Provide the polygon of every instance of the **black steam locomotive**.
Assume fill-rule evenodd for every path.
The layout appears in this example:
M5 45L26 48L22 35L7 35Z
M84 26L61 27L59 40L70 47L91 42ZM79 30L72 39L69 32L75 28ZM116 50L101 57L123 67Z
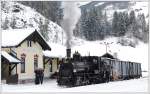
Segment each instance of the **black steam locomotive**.
M72 58L67 58L66 62L59 65L59 68L57 80L58 85L63 86L67 86L69 87L86 85L93 84L103 83L115 80L125 79L138 78L142 76L141 73L141 65L140 63L136 63L124 61L120 61L114 58L114 57L107 53L104 55L100 57L96 56L82 56L77 52L76 51Z

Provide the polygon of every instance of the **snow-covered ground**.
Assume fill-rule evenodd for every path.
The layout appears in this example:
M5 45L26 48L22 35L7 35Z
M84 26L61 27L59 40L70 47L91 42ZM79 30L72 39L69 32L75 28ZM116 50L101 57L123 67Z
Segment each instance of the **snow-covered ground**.
M120 81L111 82L107 83L96 84L84 86L69 88L63 87L59 87L56 82L56 80L50 80L50 79L45 81L44 79L44 84L42 85L36 85L33 83L25 84L11 85L3 84L2 87L2 92L148 92L148 78L141 78L139 79L135 79Z

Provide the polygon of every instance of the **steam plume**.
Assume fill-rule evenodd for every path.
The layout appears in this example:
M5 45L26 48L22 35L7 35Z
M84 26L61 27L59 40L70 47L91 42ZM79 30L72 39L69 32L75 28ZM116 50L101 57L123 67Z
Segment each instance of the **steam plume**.
M66 33L67 38L66 42L67 48L71 48L71 41L73 33L74 27L75 29L76 24L78 21L81 15L81 12L79 7L78 9L77 2L66 1L62 3L62 7L64 8L64 15L62 23L62 26Z

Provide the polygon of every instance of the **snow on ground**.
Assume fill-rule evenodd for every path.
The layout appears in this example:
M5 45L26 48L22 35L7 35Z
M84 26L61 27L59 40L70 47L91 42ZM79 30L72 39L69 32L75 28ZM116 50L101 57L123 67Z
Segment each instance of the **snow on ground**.
M148 72L147 71L143 71L142 73L142 77L148 77Z
M69 88L63 87L59 87L56 82L56 80L48 80L44 81L44 84L42 85L34 85L34 83L25 84L11 85L3 84L2 87L2 92L147 92L148 90L148 78L142 78L138 79L135 79L120 81L111 82L107 83L96 84L84 86Z

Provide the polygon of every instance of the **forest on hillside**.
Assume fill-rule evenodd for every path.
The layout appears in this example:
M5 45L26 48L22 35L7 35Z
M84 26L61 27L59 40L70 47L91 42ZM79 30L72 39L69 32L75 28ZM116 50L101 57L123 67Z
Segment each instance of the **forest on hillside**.
M120 37L121 36L135 37L143 41L144 42L148 42L148 35L149 23L146 23L145 15L142 13L141 15L140 12L136 18L135 13L134 11L129 12L131 13L123 12L119 12L115 11L113 15L112 21L108 21L108 18L106 12L103 15L102 11L94 9L91 9L90 12L88 12L82 13L82 15L79 22L78 23L75 32L74 30L74 35L77 36L84 37L85 39L93 41L94 40L103 40L105 37L110 36Z
M145 14L139 12L138 15L135 15L135 11L133 10L129 12L130 11L123 11L121 12L115 11L112 16L111 21L110 18L109 18L106 10L100 6L98 7L94 7L96 6L91 4L97 4L100 2L92 2L84 6L85 8L80 7L81 11L81 16L73 32L74 36L82 38L88 40L93 41L98 40L102 40L107 37L112 36L118 37L123 36L127 36L130 38L134 37L146 43L148 42L149 28L149 22L146 22L146 19L147 15L143 15ZM41 14L47 19L43 23L42 19L39 19L39 22L38 22L41 33L45 38L47 41L49 38L48 33L48 29L49 21L47 20L50 20L61 26L61 23L63 19L64 14L63 13L63 9L61 5L62 2L60 1L36 1L19 1L17 2L27 6L28 6L34 9ZM13 17L10 23L8 19L6 16L4 23L2 25L2 29L6 29L9 27L8 24L9 22L10 24L10 28L11 26L13 30L14 29L19 27L16 27L16 22L17 18ZM119 9L126 8L132 5L129 5L129 2L109 2L109 4L114 4ZM2 9L5 9L5 6L7 6L3 1L2 3ZM108 6L105 2L102 7L106 7ZM25 21L21 21L25 24L27 23ZM32 24L28 24L31 25L32 28ZM17 7L19 6L14 6Z

